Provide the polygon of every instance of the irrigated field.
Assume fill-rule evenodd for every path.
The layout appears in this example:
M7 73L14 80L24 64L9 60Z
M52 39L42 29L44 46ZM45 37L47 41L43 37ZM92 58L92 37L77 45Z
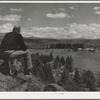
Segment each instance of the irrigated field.
M72 55L73 59L73 66L76 67L87 70L90 69L90 70L100 72L100 51L98 50L94 53L93 53L86 51L80 51L76 52L72 51L69 52L68 50L60 49L49 49L47 50L43 49L31 49L32 54L33 53L46 54L50 54L52 51L52 53L55 58L58 54L61 58L62 55L65 59L68 55Z

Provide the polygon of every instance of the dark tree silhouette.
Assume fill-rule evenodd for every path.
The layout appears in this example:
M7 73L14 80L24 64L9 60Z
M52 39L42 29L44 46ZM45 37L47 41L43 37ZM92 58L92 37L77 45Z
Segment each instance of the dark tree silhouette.
M78 68L76 68L75 74L73 79L76 85L80 86L81 80L81 79Z
M53 56L51 52L49 56L49 61L53 61L54 57L53 59Z
M63 72L61 75L61 82L64 84L66 84L66 80L70 79L69 78L69 71L70 70L66 69L66 67L64 67Z
M72 56L67 56L66 61L66 65L69 70L69 72L73 72L73 61Z
M45 82L50 83L54 83L55 81L55 79L54 79L52 70L49 64L44 64L43 68L43 72L42 73L44 74L42 78L44 81Z
M60 62L63 66L65 64L65 60L64 57L61 57Z
M96 86L95 83L96 81L94 75L92 71L89 70L83 73L83 82L87 85L85 86L91 90L89 91L93 91L96 90Z
M56 70L59 66L60 61L60 57L58 55L54 60L54 65L53 65Z

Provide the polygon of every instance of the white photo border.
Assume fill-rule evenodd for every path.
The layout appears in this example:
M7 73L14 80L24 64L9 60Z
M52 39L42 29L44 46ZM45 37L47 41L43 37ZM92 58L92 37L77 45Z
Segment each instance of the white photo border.
M100 92L0 92L0 99L100 99ZM23 3L29 3L27 4L31 3L29 4L34 3L100 3L100 1L0 1L0 3L20 3L18 4Z

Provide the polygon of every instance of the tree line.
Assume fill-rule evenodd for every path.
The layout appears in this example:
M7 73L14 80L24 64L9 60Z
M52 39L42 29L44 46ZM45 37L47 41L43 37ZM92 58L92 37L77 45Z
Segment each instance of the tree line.
M55 49L53 48L60 49L76 49L80 48L84 49L84 44L77 43L73 44L69 43L66 44L62 43L58 43L54 44L50 44L50 47L49 48ZM47 45L47 47L48 47L48 46Z

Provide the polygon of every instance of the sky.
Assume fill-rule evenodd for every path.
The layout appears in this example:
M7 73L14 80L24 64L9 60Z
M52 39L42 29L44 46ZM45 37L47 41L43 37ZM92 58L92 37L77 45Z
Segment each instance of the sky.
M79 38L96 39L100 38L100 3L28 3L0 3L0 32L1 34L12 31L12 28L16 25L21 27L21 32L23 36L28 37L33 37L48 38L67 39Z

